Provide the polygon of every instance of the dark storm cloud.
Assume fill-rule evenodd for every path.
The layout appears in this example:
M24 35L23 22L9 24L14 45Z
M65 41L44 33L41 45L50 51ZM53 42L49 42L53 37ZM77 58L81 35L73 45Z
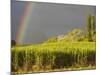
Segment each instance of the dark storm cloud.
M15 39L16 37L16 36L18 29L19 24L22 16L24 12L23 12L26 5L26 4L27 3L23 2L12 1L11 6L11 30L12 34L11 32L12 39Z
M66 33L71 30L75 28L77 28L84 29L86 25L86 18L88 14L91 14L95 16L95 6L83 6L77 5L59 4L47 3L43 3L29 2L32 3L33 7L32 8L32 14L29 15L31 15L28 25L23 41L23 43L32 43L41 42L45 40L50 37L55 36ZM18 27L20 20L21 17L24 12L23 13L24 9L25 5L26 7L27 2L12 2L12 39L15 39L16 33L18 29Z

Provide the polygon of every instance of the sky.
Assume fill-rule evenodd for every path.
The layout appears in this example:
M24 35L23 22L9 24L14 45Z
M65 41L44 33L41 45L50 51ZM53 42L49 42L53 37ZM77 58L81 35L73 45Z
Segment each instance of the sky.
M19 44L26 44L39 43L45 41L49 38L64 34L65 34L70 31L74 29L80 29L84 30L86 27L86 19L89 14L96 16L96 8L95 6L83 5L64 4L49 3L37 2L33 2L17 1L12 1L11 4L11 39L17 41L15 42L19 41Z

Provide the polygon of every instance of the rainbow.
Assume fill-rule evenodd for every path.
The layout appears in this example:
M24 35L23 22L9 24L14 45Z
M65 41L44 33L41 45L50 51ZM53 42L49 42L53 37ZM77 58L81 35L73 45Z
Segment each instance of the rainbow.
M18 29L17 33L16 38L17 43L20 44L22 41L24 37L26 29L27 29L28 23L30 18L30 14L31 16L33 5L32 7L33 4L29 2L28 2L26 6L25 7L24 12L21 18Z

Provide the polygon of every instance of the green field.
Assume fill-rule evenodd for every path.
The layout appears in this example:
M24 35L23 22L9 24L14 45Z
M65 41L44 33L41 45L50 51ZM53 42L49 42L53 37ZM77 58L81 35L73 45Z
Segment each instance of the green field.
M91 69L95 69L96 67L96 47L95 42L67 42L69 43L65 42L58 42L56 43L46 43L33 45L23 46L18 46L11 48L12 50L11 49L12 54L11 57L12 65L11 63L12 67L12 72L22 73L41 72L60 71L58 70L62 71L65 70L63 71L72 70L76 70Z

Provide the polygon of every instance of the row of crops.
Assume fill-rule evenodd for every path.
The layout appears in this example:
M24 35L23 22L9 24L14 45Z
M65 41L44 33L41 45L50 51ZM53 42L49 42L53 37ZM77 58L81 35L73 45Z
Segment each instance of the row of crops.
M45 71L51 69L49 70L57 69L73 67L75 67L80 66L78 67L86 66L84 67L91 65L91 66L95 66L95 61L96 53L95 42L84 42L68 43L63 43L59 42L61 43L47 43L36 45L25 46L13 47L11 51L12 53L11 57L12 65L11 63L12 67L12 72L18 72L19 70L24 71L33 71L31 72L39 71L43 71L41 70Z

